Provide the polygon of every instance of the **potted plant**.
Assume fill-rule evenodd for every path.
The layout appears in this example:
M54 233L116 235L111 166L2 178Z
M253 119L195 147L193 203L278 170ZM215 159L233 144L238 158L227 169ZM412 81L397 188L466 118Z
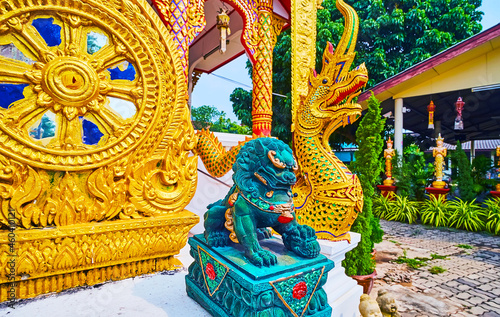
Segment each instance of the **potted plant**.
M373 214L373 200L375 192L374 188L382 171L381 156L384 144L382 133L386 119L381 116L381 107L379 101L372 95L368 101L368 109L360 123L356 133L356 139L358 143L358 150L355 154L355 160L352 164L352 169L358 176L363 189L364 201L363 209L356 219L351 230L355 232L361 233L361 240L357 247L346 254L346 258L343 263L346 270L346 274L356 279L362 287L367 295L371 290L376 273L375 268L375 262L371 254L375 243L381 242L383 233L380 227L378 220Z

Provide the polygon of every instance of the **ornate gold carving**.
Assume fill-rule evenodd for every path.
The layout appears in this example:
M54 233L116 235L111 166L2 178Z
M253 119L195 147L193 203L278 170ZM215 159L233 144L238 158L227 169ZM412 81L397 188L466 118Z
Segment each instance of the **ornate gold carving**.
M20 229L15 231L17 241L15 245L16 257L15 279L11 279L9 262L12 258L9 245L9 238L7 232L0 233L0 301L6 301L10 283L15 282L16 298L29 298L40 294L58 291L78 286L92 285L112 280L118 280L139 275L165 270L173 270L182 267L181 263L173 257L185 244L189 231L199 218L186 210L173 215L165 215L153 218L88 224L40 230L26 230Z
M292 30L291 38L292 44L292 104L297 105L308 93L308 84L309 70L315 68L316 44L316 17L317 5L316 1L302 0L291 0ZM297 108L292 108L292 132L294 132L296 119Z
M186 99L187 83L177 45L149 4L143 0L122 0L107 2L100 0L75 0L70 3L62 0L6 0L0 8L0 44L11 43L29 59L34 60L32 64L0 56L0 82L25 85L22 98L0 112L0 253L9 251L7 228L15 227L15 251L18 256L18 269L13 277L18 284L17 299L75 286L173 268L169 259L185 244L187 233L198 218L184 209L194 194L197 178L197 157L189 154L198 141L190 122ZM56 131L48 137L33 136L32 126L39 126L45 115L52 115ZM57 41L50 43L33 22L48 17L52 19ZM52 281L60 281L77 275L79 281L33 291L22 288ZM91 122L102 135L94 142L87 142L83 120ZM3 291L7 282L4 254L0 260L0 287ZM97 33L105 42L91 52L88 37ZM131 115L122 115L112 104L113 100L130 106ZM117 67L121 71L133 69L132 75L118 77L110 70ZM134 269L134 265L145 265L147 269ZM130 271L120 275L121 267Z

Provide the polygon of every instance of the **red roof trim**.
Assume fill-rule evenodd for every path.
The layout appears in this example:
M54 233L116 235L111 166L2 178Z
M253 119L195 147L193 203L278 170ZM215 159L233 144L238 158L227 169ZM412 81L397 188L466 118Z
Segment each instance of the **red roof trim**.
M358 99L358 103L367 100L370 96L372 90L376 96L377 95L392 88L397 85L428 70L433 68L470 50L495 38L500 36L500 24L495 25L497 26L492 27L465 40L411 67L378 84L361 94Z

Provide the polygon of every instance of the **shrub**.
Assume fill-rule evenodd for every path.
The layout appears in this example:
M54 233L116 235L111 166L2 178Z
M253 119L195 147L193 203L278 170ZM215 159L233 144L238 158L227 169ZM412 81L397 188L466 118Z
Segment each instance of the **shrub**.
M449 221L450 215L450 209L447 203L444 195L440 195L438 199L434 195L430 195L429 199L425 201L421 209L421 217L422 223L427 224L438 227L441 226L447 226Z
M496 235L499 235L500 231L500 199L498 198L491 198L489 199L484 201L485 206L488 213L486 223L486 229L490 232Z
M458 229L465 229L469 231L475 231L482 230L484 226L484 223L482 219L486 216L484 209L479 206L475 203L475 199L469 202L459 199L448 203L453 212L450 218L449 225L451 227L455 227Z
M373 204L373 214L380 218L385 219L389 213L391 209L391 200L381 195L379 196L374 197Z
M473 178L472 178L470 161L467 156L463 150L460 142L457 142L457 147L452 159L456 164L458 168L458 178L457 176L458 183L458 187L461 199L465 201L472 201L476 196L474 189Z
M416 221L418 214L418 202L410 201L407 196L402 196L396 195L396 200L391 203L391 209L388 216L385 218L388 220L394 220L402 222L412 223Z

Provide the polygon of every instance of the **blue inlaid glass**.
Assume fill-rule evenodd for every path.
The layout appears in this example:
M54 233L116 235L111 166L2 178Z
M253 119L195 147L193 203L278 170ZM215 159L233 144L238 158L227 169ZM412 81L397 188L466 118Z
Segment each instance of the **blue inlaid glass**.
M28 86L28 84L9 84L4 83L0 84L0 107L6 109L14 102L25 98L23 94L23 92L24 88Z
M61 43L61 26L53 23L55 19L51 18L38 18L33 21L32 24L37 30L44 40L49 47L55 46L59 46Z
M32 127L29 132L30 136L35 139L40 140L40 139L53 137L55 136L56 124L54 120L50 118L47 114L44 114L39 123Z
M96 32L89 32L87 35L87 53L92 55L98 51L103 47L107 45L108 41L108 40L107 36Z
M100 141L103 136L103 133L101 132L96 124L84 118L80 117L82 121L83 133L83 135L82 140L84 144L91 145L96 145Z
M110 71L110 76L111 80L114 80L121 79L133 81L134 80L136 76L136 72L134 66L130 63L128 63L128 67L124 70L122 71L119 66L116 66L112 68L108 68L109 73Z

